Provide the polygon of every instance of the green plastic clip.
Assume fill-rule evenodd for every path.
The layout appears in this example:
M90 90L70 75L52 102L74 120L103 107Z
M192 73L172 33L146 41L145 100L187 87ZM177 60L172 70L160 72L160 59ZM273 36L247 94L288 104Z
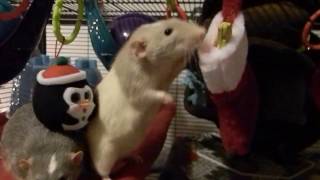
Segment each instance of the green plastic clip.
M232 35L232 24L228 22L223 22L219 25L218 30L218 36L215 43L215 46L219 48L223 48L230 40Z

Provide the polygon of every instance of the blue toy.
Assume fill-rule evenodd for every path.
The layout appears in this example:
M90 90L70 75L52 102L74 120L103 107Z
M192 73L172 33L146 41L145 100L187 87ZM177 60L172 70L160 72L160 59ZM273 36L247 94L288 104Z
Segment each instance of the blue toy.
M101 73L100 72L97 68L97 61L91 60L84 58L80 58L75 60L75 66L80 69L86 72L87 76L87 80L90 86L95 87L101 81L102 77Z
M109 70L112 63L113 59L119 48L117 47L119 47L113 39L113 38L103 18L100 13L99 8L96 1L94 0L85 0L85 10L87 21L89 34L90 36L93 48L96 54L101 61L104 66Z

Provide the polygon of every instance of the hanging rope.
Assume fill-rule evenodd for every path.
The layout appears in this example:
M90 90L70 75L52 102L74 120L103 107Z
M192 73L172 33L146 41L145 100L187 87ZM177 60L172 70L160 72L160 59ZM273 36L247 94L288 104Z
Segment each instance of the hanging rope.
M75 39L77 36L79 32L81 27L81 23L83 19L84 7L84 1L82 0L77 0L78 6L77 14L78 13L77 19L74 30L73 31L70 35L66 37L62 35L61 30L61 26L60 21L63 4L63 0L56 0L55 6L54 7L52 21L53 27L53 31L58 41L63 44L63 45L72 43Z
M59 48L60 49L58 49L57 45L58 47L58 40L56 40L55 47L54 56L56 59L59 55L61 51L64 44L62 42L61 44ZM57 48L58 50L57 52Z
M0 15L0 20L4 21L5 20L9 20L14 19L20 16L26 11L29 6L29 0L22 0L22 1L18 7L17 7L13 10L9 12L1 12Z
M181 19L186 21L188 19L186 14L182 8L180 6L178 2L178 0L166 0L167 7L166 11L167 15L167 18L171 18L172 17L171 14L172 12L176 12L178 13L178 17L181 18Z
M217 40L214 43L215 46L219 48L221 48L223 47L229 42L232 35L232 24L234 20L237 16L241 10L241 8L242 0L223 0L222 13L223 18L223 22L219 25L218 30Z
M302 41L306 49L309 49L320 50L320 44L311 44L309 41L309 35L312 27L316 20L316 19L320 18L320 10L316 11L309 19L309 21L305 24L302 35Z

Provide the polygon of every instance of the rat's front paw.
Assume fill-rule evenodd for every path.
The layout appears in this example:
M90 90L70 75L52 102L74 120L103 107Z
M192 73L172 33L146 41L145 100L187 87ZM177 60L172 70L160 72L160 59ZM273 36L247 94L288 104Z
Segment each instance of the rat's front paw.
M170 104L174 102L174 98L171 96L173 95L171 95L167 93L167 95L166 93L164 97L163 98L163 104Z

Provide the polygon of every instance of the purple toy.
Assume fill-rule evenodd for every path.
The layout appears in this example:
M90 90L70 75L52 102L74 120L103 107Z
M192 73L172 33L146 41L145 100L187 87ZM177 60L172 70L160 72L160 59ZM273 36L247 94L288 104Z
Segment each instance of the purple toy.
M143 14L135 13L129 13L118 17L114 19L110 26L111 32L114 39L120 46L124 44L124 43L135 29L139 27L140 25L154 22L157 19L153 19L155 18Z

